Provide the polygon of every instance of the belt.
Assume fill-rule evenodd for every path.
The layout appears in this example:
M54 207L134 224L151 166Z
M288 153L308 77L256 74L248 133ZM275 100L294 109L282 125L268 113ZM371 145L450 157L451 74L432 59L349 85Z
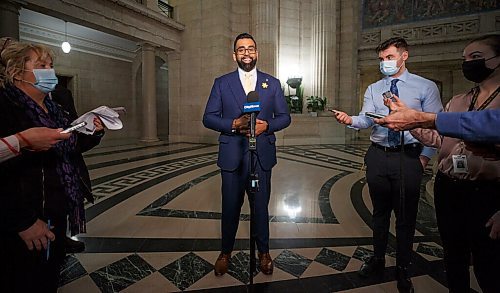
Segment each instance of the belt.
M384 151L385 152L397 152L401 150L401 146L400 145L392 147L383 146L372 142L372 146L373 146ZM416 150L421 150L422 146L420 143L409 143L411 144L406 144L404 145L404 149L405 151Z

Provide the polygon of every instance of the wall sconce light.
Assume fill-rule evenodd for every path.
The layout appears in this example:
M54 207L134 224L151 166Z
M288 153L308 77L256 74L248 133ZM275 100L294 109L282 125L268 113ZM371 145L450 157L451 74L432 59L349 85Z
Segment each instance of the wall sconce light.
M65 53L69 53L71 50L71 46L69 42L67 40L67 23L65 20L65 40L62 44L61 47L63 52Z

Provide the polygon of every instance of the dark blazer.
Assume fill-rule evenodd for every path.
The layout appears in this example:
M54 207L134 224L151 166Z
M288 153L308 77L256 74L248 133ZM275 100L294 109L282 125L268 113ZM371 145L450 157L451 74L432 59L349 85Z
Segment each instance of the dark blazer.
M28 228L39 218L43 218L48 214L55 217L64 217L67 213L67 200L56 170L56 155L54 151L35 152L22 150L22 154L0 164L0 200L2 207L0 214L0 231L6 231L10 233L17 233ZM26 115L23 105L18 103L16 97L8 96L4 91L0 89L0 137L5 137L35 126ZM87 150L100 143L100 136L78 136L77 145L78 150ZM71 159L81 157L81 152L77 151Z
M92 194L91 181L89 173L82 154L99 144L101 139L104 134L104 130L94 133L94 135L88 135L77 132L78 140L82 142L78 147L79 152L72 154L72 160L76 165L85 188L85 197L89 202L94 203L94 197ZM78 116L74 103L74 99L71 91L64 87L57 85L54 91L50 92L50 96L54 102L60 106L63 111L67 114L70 121L77 120Z
M248 138L242 135L233 134L231 130L233 120L239 117L243 114L243 106L247 99L237 70L228 74L222 76L216 79L213 86L208 100L203 118L203 123L205 127L212 129L221 133L219 137L219 147L218 166L222 169L228 171L233 171L239 166L240 162L248 151ZM290 124L291 120L285 98L279 80L265 73L257 71L257 77L256 90L259 95L260 106L261 110L256 118L267 121L269 126L267 131L257 137L257 152L260 163L264 170L270 170L276 163L276 148L275 144L276 140L274 133L286 127Z

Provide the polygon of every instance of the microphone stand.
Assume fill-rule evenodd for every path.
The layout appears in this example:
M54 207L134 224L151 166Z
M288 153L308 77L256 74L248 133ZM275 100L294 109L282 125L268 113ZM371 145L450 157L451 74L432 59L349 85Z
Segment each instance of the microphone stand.
M401 131L401 135L400 144L401 148L400 153L400 202L400 213L399 211L400 220L403 221L405 220L405 209L406 205L405 200L406 200L405 187L404 164L404 157L405 153L404 146L404 131Z
M255 254L256 250L255 231L255 221L254 217L255 211L255 195L259 188L259 182L258 175L256 172L257 156L257 149L255 132L256 122L256 113L251 113L250 132L249 142L250 162L249 166L250 170L249 185L250 186L248 196L249 196L250 212L250 260L249 283L249 287L247 288L247 292L254 292L253 280L254 274L256 270L256 259Z

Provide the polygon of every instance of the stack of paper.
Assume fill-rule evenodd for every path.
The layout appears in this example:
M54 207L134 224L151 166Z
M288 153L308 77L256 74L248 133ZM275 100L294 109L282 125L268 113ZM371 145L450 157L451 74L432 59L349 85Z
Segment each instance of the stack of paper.
M86 126L78 129L77 131L86 134L93 134L95 131L95 127L93 121L95 117L100 118L103 123L105 127L111 130L117 130L122 128L123 126L122 122L119 118L118 112L125 112L125 109L123 107L111 108L105 106L101 106L84 114L71 123L71 125L75 125L82 122L87 122Z

